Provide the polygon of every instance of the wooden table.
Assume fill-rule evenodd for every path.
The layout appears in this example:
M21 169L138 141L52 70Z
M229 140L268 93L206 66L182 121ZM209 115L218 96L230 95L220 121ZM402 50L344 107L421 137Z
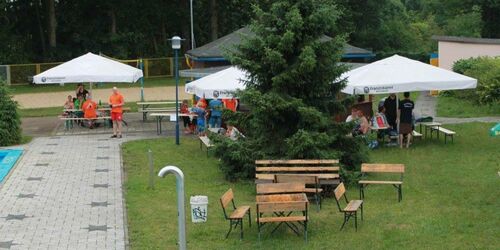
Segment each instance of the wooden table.
M149 115L156 118L157 132L157 133L159 136L162 132L162 125L161 123L164 117L176 116L176 113L171 113L171 112L169 113L152 113ZM179 113L178 117L190 117L191 121L192 120L196 117L197 117L197 114L192 114L194 113L188 114Z
M425 134L425 138L427 138L427 131L430 130L431 132L431 140L432 138L432 127L438 127L438 128L443 124L436 122L421 122L419 127L421 135L422 133L422 126L424 126ZM439 131L437 136L438 138L439 140Z
M274 222L279 224L272 230L271 235L283 224L287 225L290 229L298 235L300 235L299 228L296 223L303 226L305 239L307 242L308 202L309 204L306 194L302 193L297 194L286 194L264 195L256 195L257 221L260 240L261 229L265 224ZM264 216L266 214L269 216Z
M140 106L143 106L138 111L143 113L143 121L146 121L147 119L147 113L152 112L165 112L167 108L162 107L158 108L150 108L151 105L161 105L174 104L177 102L173 101L153 101L149 102L137 102L136 104ZM181 103L180 101L179 104Z

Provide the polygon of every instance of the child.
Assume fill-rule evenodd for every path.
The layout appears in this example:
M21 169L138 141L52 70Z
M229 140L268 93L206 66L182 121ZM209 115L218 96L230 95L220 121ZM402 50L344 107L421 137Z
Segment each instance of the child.
M74 109L74 105L72 96L70 95L68 95L66 102L65 102L63 107L65 110L68 109ZM63 116L67 116L71 113L68 111L64 111Z
M183 122L185 133L185 134L189 134L193 132L191 130L190 127L191 123L190 121L190 117L186 116L183 116ZM183 100L183 101L180 108L180 113L183 114L189 114L188 103L188 101L187 100Z
M199 135L201 136L205 135L205 118L206 112L204 107L203 109L203 104L199 102L198 101L196 108L195 106L192 110L193 113L197 114L197 130Z

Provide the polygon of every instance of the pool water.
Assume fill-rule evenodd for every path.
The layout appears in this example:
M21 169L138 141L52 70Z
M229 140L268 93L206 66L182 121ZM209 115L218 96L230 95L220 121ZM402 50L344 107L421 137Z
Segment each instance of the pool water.
M23 150L21 149L0 149L0 183L2 183L4 179L8 174L15 164L20 156L22 155Z

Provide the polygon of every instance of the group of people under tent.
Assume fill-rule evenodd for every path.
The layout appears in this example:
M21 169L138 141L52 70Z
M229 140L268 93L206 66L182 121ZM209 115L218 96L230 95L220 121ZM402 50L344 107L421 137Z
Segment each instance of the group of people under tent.
M208 100L204 98L195 98L193 101L194 105L189 107L189 100L183 100L180 109L180 114L196 114L196 116L182 116L184 129L184 134L196 134L201 136L206 135L207 126L208 124L208 128L221 129L228 137L232 138L237 136L239 132L232 124L228 123L222 119L222 113L224 109L230 110L236 112L239 107L238 99L234 98L222 99L212 99Z
M398 143L401 148L403 147L403 142L406 141L406 148L408 148L410 144L414 127L414 120L413 110L415 106L414 102L410 98L410 92L404 92L404 98L397 103L396 94L392 93L387 97L381 100L378 106L378 111L373 115L368 111L362 107L361 103L365 102L363 98L358 99L358 103L351 108L351 114L347 117L346 122L354 122L354 127L351 133L353 137L361 136L365 138L373 127L377 130L377 138L385 142L385 137L398 136ZM369 106L371 110L371 102Z
M98 108L104 106L109 107L110 111L109 112L113 126L113 134L110 138L122 138L123 105L125 104L123 95L118 90L115 86L112 89L112 93L109 98L107 105L103 105L99 99L99 104L94 101L90 93L85 89L84 85L80 83L77 86L75 97L68 95L63 107L64 107L64 111L63 116L69 117L70 116L78 118L84 118L88 120L77 120L76 123L83 127L87 126L91 129L95 128L98 124L94 121L98 116Z

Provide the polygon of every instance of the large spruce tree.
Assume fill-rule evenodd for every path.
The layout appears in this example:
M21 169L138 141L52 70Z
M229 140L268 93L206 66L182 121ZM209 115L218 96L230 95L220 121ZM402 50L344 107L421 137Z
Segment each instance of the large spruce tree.
M254 34L242 38L242 42L230 55L232 64L248 72L250 81L246 82L246 90L239 93L241 100L251 111L233 115L228 118L245 132L246 138L238 141L220 140L216 152L221 158L223 170L230 179L242 177L251 178L254 173L254 160L265 158L308 158L321 159L327 158L340 159L343 164L351 168L357 165L364 157L360 152L362 146L360 142L345 136L349 131L349 127L342 123L336 123L332 117L344 110L338 95L344 84L338 77L347 69L339 64L345 43L343 34L335 34L337 20L341 14L332 1L326 0L280 0L273 3L269 9L265 10L255 6L255 17L250 26Z

